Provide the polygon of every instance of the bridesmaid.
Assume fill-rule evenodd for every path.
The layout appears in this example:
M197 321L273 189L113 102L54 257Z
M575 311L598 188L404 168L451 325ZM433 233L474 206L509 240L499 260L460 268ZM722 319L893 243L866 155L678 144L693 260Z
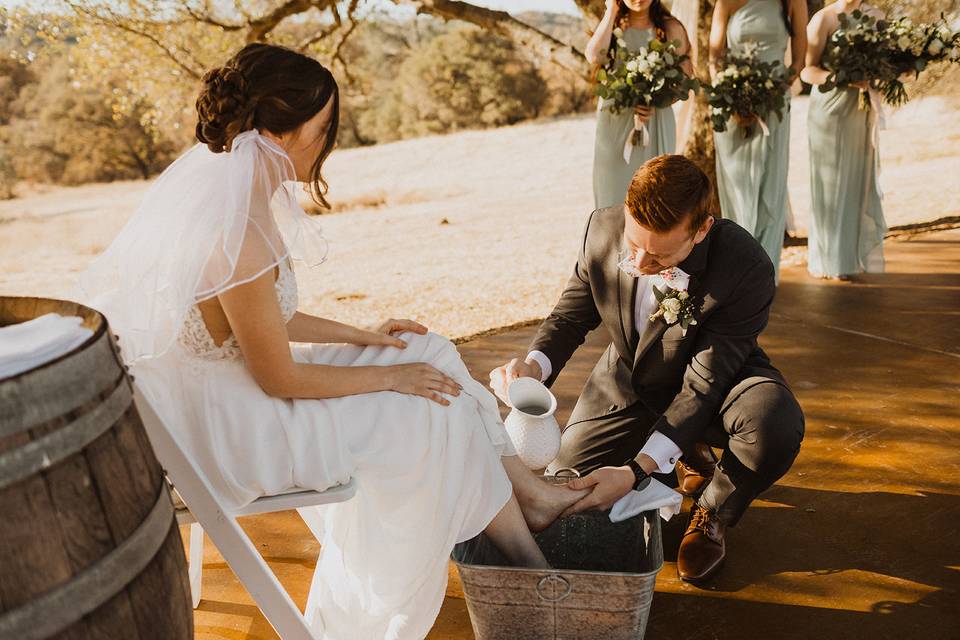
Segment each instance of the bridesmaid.
M626 162L624 147L634 128L634 113L627 111L615 115L608 109L609 101L599 100L598 107L593 174L595 207L600 208L622 204L634 173L645 161L658 155L674 153L676 144L676 121L671 107L657 109L639 106L634 109L641 122L645 122L651 135L649 145L633 147ZM680 41L679 52L689 55L690 45L685 29L662 5L661 0L607 0L605 13L586 48L585 54L589 63L598 67L607 64L616 41L612 36L613 30L618 27L623 30L623 38L630 50L642 49L654 38ZM684 72L692 76L692 66L688 60L684 65Z
M788 83L784 88L787 101L782 120L772 113L764 119L771 135L765 136L757 125L749 137L744 137L744 130L738 122L731 121L724 133L714 133L718 193L723 217L732 219L754 235L769 255L774 265L777 279L788 214L787 186L790 128L789 86L803 68L807 44L806 34L803 27L807 22L806 0L717 0L714 10L710 39L710 68L712 76L716 74L723 56L728 52L739 53L747 43L755 43L758 47L758 55L765 62L785 62L785 53L789 42L791 52Z
M811 218L809 236L808 271L815 277L845 279L860 272L882 272L884 268L882 244L886 229L878 181L879 155L878 148L877 109L860 110L859 93L868 89L867 83L863 82L851 87L834 89L825 93L816 87L811 91L808 119L811 173ZM838 0L814 15L808 27L809 46L806 65L800 77L813 86L825 83L828 73L820 63L831 34L839 27L839 15L858 9L882 19L883 13L859 0Z

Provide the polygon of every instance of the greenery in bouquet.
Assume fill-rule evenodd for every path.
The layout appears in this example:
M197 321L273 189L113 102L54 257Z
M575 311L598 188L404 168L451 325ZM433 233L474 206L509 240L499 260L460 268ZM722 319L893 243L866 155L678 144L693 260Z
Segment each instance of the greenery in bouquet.
M916 78L930 63L960 60L960 32L952 31L943 18L933 23L915 23L908 18L898 18L892 21L881 20L857 10L848 15L839 15L840 26L832 35L825 51L823 65L831 74L819 90L824 92L866 81L880 93L884 101L895 106L903 105L909 98L901 76L912 72ZM861 105L868 108L870 103L865 95L861 95Z
M877 81L877 87L886 102L898 106L904 104L909 98L903 83L900 79L900 75L911 73L916 77L932 63L960 61L960 32L955 32L950 29L944 17L933 23L915 23L909 18L903 17L891 21L887 26L887 49L886 56L898 76L891 78L882 78Z
M612 112L618 114L639 106L662 108L668 107L676 101L686 99L690 91L698 89L698 82L684 73L680 65L689 57L678 52L679 41L665 42L654 38L646 47L636 51L629 50L620 29L615 29L614 36L617 40L617 47L611 47L610 60L597 72L596 94L602 98L611 101L608 107Z
M788 85L788 71L782 62L764 62L759 57L756 45L743 48L741 52L728 54L723 61L720 70L716 73L712 85L705 87L710 105L713 129L718 132L727 131L729 119L734 119L741 127L746 138L753 134L754 126L758 121L763 123L772 112L782 121L786 100L786 92Z
M822 64L830 73L826 82L820 85L820 92L827 92L837 88L845 88L864 81L879 81L895 79L899 75L889 56L885 52L889 51L888 40L887 23L857 9L850 14L839 14L840 26L831 36L825 48ZM861 106L869 108L868 98L861 94Z

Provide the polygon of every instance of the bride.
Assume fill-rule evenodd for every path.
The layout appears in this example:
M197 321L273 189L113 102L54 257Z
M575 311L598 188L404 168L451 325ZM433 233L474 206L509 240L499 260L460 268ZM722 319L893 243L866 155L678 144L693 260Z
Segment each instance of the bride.
M334 640L423 638L430 630L444 597L449 553L455 543L485 532L511 562L533 568L547 565L530 532L542 529L585 493L541 482L518 460L500 420L496 400L470 376L454 346L413 320L391 320L369 331L297 311L297 286L290 257L316 264L325 256L325 243L294 197L295 182L306 182L318 204L326 205L322 165L335 146L339 120L338 88L330 72L315 60L282 47L250 43L223 66L207 73L197 102L199 143L180 157L158 179L127 226L81 278L86 301L106 314L142 390L231 507L295 487L323 490L354 477L358 490L353 500L325 508L325 531L307 613L317 636Z

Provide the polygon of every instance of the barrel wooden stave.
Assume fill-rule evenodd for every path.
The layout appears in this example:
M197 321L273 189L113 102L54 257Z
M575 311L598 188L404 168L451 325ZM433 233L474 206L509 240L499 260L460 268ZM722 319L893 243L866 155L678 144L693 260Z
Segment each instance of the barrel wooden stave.
M71 581L80 572L90 569L134 534L160 500L170 500L161 470L132 401L121 417L85 447L34 475L0 489L0 589L0 617ZM36 395L36 387L30 388L30 378L48 383L59 379L52 367L62 368L65 389L52 389L51 403L56 406L76 405L67 412L51 418L49 408L30 406L28 402L8 403L3 420L10 426L10 404L29 425L31 416L45 420L11 436L0 433L0 454L55 432L97 407L120 385L129 385L105 322L100 314L79 305L42 299L0 298L0 325L23 321L50 312L82 316L84 324L96 332L93 338L73 352L36 370L0 381L0 399ZM51 637L59 639L121 638L133 640L159 638L182 639L193 638L193 619L183 546L173 515L161 544L141 572L115 594L106 594L96 609ZM79 355L97 367L95 375L85 376L83 371L70 370L71 359ZM96 388L91 397L91 381L96 378ZM78 402L65 403L72 393Z

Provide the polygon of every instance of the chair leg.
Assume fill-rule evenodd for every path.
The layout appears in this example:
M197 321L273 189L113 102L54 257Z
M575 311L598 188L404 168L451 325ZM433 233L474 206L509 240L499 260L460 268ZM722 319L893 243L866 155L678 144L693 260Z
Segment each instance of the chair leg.
M223 514L219 517L206 522L206 533L257 604L282 640L315 640L303 615L250 540L233 517Z
M322 507L313 506L309 507L301 507L296 510L318 542L322 541L324 529L324 520L321 514Z
M189 563L188 571L191 590L193 609L197 608L201 599L201 590L204 536L202 526L196 522L190 524Z

